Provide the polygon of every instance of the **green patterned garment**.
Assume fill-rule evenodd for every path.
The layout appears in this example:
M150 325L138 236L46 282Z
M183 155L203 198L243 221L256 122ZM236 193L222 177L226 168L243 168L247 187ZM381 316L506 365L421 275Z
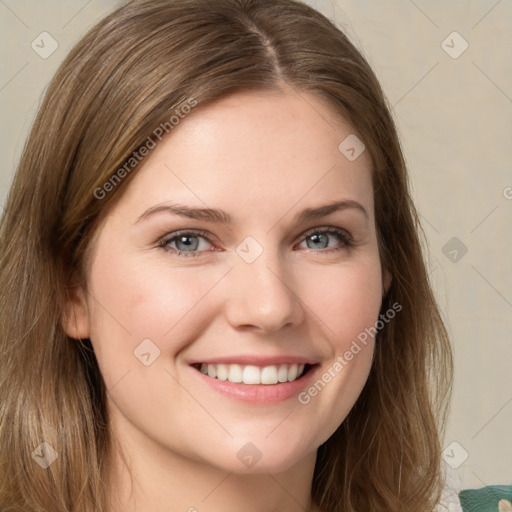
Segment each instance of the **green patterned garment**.
M512 485L494 485L476 489L469 489L463 490L459 493L459 497L463 512L499 512L512 511ZM507 505L506 501L510 502Z

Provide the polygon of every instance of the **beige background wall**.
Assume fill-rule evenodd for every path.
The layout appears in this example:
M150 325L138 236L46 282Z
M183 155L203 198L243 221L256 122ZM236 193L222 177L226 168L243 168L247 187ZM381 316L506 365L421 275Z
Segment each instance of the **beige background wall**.
M446 467L455 487L480 487L487 484L512 483L512 263L512 142L512 2L508 0L433 1L421 0L339 0L335 2L309 0L311 4L336 21L368 58L381 81L391 104L401 133L415 199L421 213L430 248L431 276L455 345L456 379L445 452ZM111 0L0 0L0 29L2 36L0 55L0 109L2 116L0 131L0 204L4 203L8 187L27 132L48 81L69 49L90 26L119 2ZM35 38L41 53L51 50L51 41L46 35L44 46L37 37L45 30L58 42L58 49L44 60L30 46Z

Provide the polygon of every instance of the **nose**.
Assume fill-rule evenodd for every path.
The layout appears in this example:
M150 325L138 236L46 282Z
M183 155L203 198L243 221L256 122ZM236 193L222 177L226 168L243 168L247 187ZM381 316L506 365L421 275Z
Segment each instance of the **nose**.
M289 270L285 266L278 256L270 250L266 249L254 262L250 263L240 260L229 274L226 292L225 313L230 324L237 329L251 329L269 333L278 331L284 328L298 325L304 320L304 311L303 304L295 289L297 285Z

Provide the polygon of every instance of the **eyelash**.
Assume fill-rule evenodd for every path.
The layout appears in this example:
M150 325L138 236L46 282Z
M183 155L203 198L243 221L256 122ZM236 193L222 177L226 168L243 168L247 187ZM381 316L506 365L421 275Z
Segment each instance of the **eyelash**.
M309 249L313 252L323 254L336 252L353 247L355 244L350 234L346 231L342 229L333 227L328 227L324 228L315 228L303 234L303 240L315 234L328 234L337 236L342 243L340 246L334 248L319 250ZM173 236L164 238L159 242L159 247L165 251L179 257L199 257L202 251L182 251L169 247L168 244L185 235L190 235L194 237L201 237L208 241L211 245L213 243L210 238L209 233L205 231L198 230L196 231L180 231L173 233Z

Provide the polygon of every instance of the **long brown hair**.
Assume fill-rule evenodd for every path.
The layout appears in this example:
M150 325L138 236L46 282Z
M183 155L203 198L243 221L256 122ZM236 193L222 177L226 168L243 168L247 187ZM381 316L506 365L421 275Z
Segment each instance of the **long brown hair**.
M108 494L103 482L110 445L105 388L90 342L70 339L62 328L63 311L72 284L85 285L87 250L101 216L112 206L137 170L132 161L129 172L119 173L136 151L187 102L197 101L196 109L227 94L245 90L278 91L288 86L318 95L358 130L372 159L376 222L382 264L393 277L382 311L399 302L402 311L379 332L373 364L366 386L345 421L318 451L312 492L315 503L325 512L348 511L414 512L431 511L441 492L440 445L452 375L451 347L428 280L420 243L421 228L408 191L406 169L394 124L378 81L366 61L336 26L310 7L292 0L144 0L128 2L93 27L68 55L49 86L22 155L0 225L0 358L2 369L0 376L0 510L108 512ZM44 470L35 463L36 457L52 457L44 441L58 453L56 461Z

